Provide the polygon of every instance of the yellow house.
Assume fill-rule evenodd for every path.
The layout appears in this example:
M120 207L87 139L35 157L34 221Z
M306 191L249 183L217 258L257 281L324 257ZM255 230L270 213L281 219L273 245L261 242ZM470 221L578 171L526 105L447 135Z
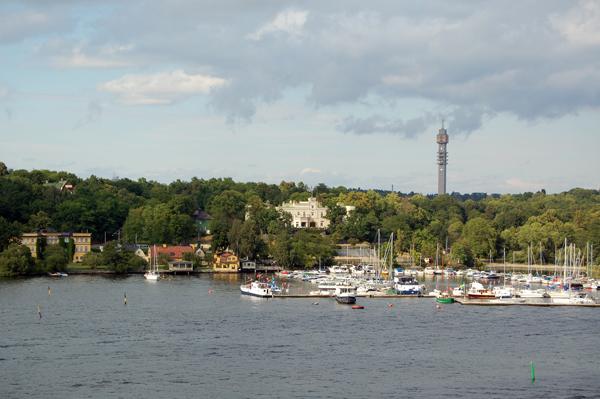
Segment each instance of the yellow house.
M83 257L88 253L91 252L91 233L72 233L72 239L74 240L75 248L73 259L74 262L81 262Z
M225 272L234 273L239 272L240 268L240 264L239 259L234 253L229 251L224 252L215 254L213 262L213 270L216 272Z
M25 233L23 234L22 235L21 244L28 247L30 250L32 257L36 257L37 256L37 252L38 238L40 238L41 237L39 233Z
M37 257L37 253L38 245L41 239L45 239L47 245L59 245L61 237L67 244L70 240L73 240L74 246L73 262L81 262L83 257L87 253L91 252L91 233L75 233L53 232L43 232L27 233L22 234L21 244L27 246L30 250L32 257Z

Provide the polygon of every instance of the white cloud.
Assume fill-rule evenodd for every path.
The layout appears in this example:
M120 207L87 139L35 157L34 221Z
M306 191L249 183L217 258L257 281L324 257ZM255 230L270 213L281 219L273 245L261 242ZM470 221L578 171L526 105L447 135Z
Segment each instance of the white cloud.
M99 90L112 93L118 96L120 101L129 105L160 104L170 104L176 101L198 94L206 94L215 88L221 87L227 84L227 80L217 77L199 74L188 74L181 70L174 70L176 71L153 74L139 75L126 75L118 79L106 82L99 86Z
M583 45L600 45L600 2L593 0L581 0L577 5L572 8L564 15L554 15L550 17L551 24L568 40L574 44Z
M53 56L53 65L60 68L111 68L124 67L131 64L117 57L129 51L134 47L130 45L128 46L118 45L120 46L107 46L100 48L97 55L89 55L82 46L76 46L66 53Z
M307 167L308 168L305 168L300 171L300 175L313 174L319 174L323 172L319 169Z
M308 11L291 10L287 10L277 14L273 20L259 28L258 30L253 33L246 36L248 39L257 41L262 39L264 35L276 32L284 32L292 36L300 36L308 16Z

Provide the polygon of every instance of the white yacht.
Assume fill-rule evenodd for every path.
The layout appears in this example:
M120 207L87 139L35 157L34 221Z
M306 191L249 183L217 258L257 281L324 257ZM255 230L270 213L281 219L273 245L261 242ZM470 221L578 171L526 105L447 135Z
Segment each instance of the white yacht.
M338 303L345 304L352 304L356 303L356 297L357 291L355 287L351 286L338 286L335 291L335 298Z
M265 298L273 297L273 292L270 285L267 283L256 281L249 282L251 283L241 285L240 288L242 294L247 295Z
M154 246L152 253L152 254L148 271L144 274L144 278L147 280L154 281L158 281L160 277L159 273L158 272L158 264L157 259L156 246Z
M512 287L508 287L504 286L505 287L498 286L493 289L494 294L496 298L512 298L514 295L514 291Z

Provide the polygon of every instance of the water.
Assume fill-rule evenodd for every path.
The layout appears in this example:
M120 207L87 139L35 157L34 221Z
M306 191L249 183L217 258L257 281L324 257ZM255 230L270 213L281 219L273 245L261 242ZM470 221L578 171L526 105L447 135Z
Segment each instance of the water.
M358 299L366 310L353 310L330 299L294 299L262 299L239 296L237 276L180 277L155 283L144 281L140 275L121 278L72 276L62 279L41 278L0 281L0 398L337 398L430 398L434 397L475 398L575 398L600 397L600 308L470 307L455 304L436 309L433 299ZM536 382L531 384L530 361L536 364ZM42 319L38 318L37 303L41 307ZM126 292L128 305L122 304Z

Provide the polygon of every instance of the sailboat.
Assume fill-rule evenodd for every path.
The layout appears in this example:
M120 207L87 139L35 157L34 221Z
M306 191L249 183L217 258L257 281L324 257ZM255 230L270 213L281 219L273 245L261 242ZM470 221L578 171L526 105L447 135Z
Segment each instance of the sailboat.
M159 280L160 276L158 272L158 266L157 259L156 246L155 244L152 251L152 255L150 261L149 270L144 274L144 278L147 280L155 281Z

